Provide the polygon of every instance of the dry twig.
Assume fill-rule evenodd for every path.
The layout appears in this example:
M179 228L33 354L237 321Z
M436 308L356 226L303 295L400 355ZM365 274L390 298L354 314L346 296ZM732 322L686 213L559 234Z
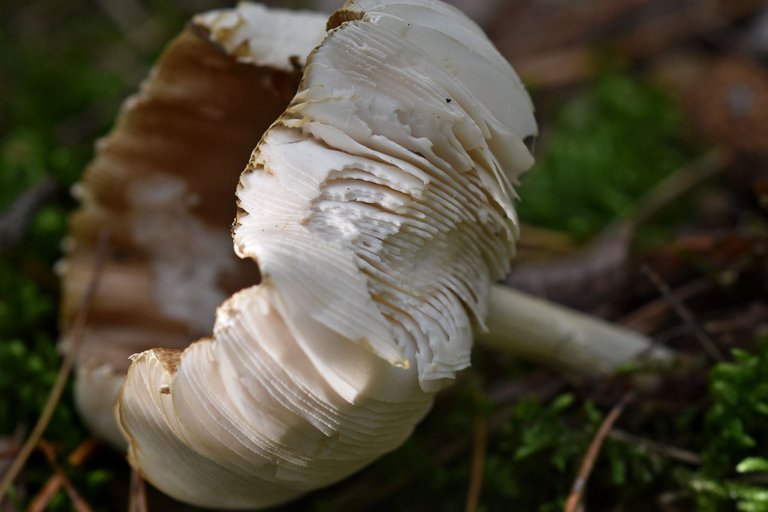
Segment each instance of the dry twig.
M721 362L724 358L716 343L693 314L677 297L666 282L662 278L659 274L646 265L643 265L642 271L656 287L669 303L678 316L690 327L697 340L708 355L713 359Z
M76 489L67 476L58 464L56 460L56 451L52 444L44 440L40 440L37 447L45 456L54 472L56 482L60 482L58 486L48 484L55 480L51 479L36 497L28 508L26 512L43 512L57 491L59 487L63 485L69 497L73 507L76 512L91 512L92 508Z
M646 222L652 217L665 208L696 187L724 170L733 157L729 152L723 150L715 149L684 165L655 185L637 204L627 218L618 222L627 223L633 228Z
M634 435L619 429L613 428L608 432L608 437L613 440L630 445L645 452L657 454L684 463L695 466L701 465L702 461L699 455L691 451Z
M43 487L34 498L27 512L38 511L43 511L48 505L53 497L62 485L66 485L66 475L60 472L55 472L48 480ZM67 461L70 466L77 467L84 463L97 448L98 444L93 438L89 438L84 441L68 456Z
M59 187L57 182L51 176L43 179L20 195L0 216L0 253L5 252L16 244L23 236L38 210L55 194Z
M145 482L138 471L134 468L131 473L131 481L130 486L128 512L148 512L147 498L146 493L146 487Z
M646 333L649 333L657 329L662 320L662 317L669 311L670 303L663 296L651 301L628 313L617 320L618 324ZM698 296L711 290L714 286L710 278L699 278L678 287L672 291L673 294L678 301L684 301Z
M109 231L105 228L101 232L96 250L96 256L92 276L73 325L72 334L72 342L63 360L55 381L42 412L32 432L25 442L11 466L0 483L0 503L22 469L34 449L38 444L59 402L70 374L80 344L82 340L86 322L88 310L97 290L101 274L106 257L109 235Z
M465 509L466 512L476 512L478 507L483 481L485 460L487 448L487 421L484 415L480 414L475 417L473 433L473 450L471 468L471 476L469 489Z
M577 512L582 499L585 487L603 443L614 424L622 413L626 406L634 397L633 393L626 392L605 418L600 426L591 443L580 466L579 470L572 486L564 508L564 512Z

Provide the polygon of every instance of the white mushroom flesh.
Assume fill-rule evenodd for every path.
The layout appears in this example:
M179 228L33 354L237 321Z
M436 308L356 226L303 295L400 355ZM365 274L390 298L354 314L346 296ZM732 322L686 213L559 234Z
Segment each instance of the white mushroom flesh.
M243 4L236 9L213 11L193 21L167 48L137 94L127 99L112 132L96 144L96 154L74 191L81 204L70 220L71 231L65 246L66 257L57 267L62 275L62 347L66 349L72 335L72 325L90 278L99 230L110 230L110 241L98 292L88 309L88 322L78 354L75 397L81 417L94 433L117 447L126 447L113 413L113 405L128 366L130 355L155 346L183 348L193 340L211 333L217 306L235 291L259 282L258 267L251 262L238 259L232 248L230 228L236 209L234 195L238 178L257 140L285 108L296 89L306 57L325 35L326 15L273 10L254 4ZM270 49L269 41L280 40L280 50L257 51L250 49L257 37L265 50ZM287 32L301 35L287 39Z
M241 209L234 228L236 253L259 264L262 283L236 293L218 308L212 338L197 341L182 352L154 349L135 355L118 402L119 419L130 443L129 458L150 482L176 498L199 505L221 508L262 507L280 503L344 477L401 444L428 410L435 392L469 364L473 325L481 326L491 282L507 271L517 231L511 182L533 162L522 140L536 133L530 101L515 75L478 28L456 10L436 1L372 1L350 2L330 20L335 26L309 58L300 89L283 115L265 133L240 180L237 195ZM249 34L257 34L263 18L242 16L249 29L219 13L217 23L236 25L233 47L253 53L263 45L250 43Z

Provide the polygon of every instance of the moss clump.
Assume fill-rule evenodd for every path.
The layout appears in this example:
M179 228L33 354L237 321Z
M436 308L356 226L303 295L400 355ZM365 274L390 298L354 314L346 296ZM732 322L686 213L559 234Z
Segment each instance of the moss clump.
M520 217L526 222L565 231L581 239L587 239L617 217L629 212L638 199L662 179L689 159L682 147L682 131L679 113L662 93L647 83L625 75L605 74L591 87L567 102L557 116L551 132L542 134L542 150L535 167L523 177L519 192L522 199L519 204Z
M721 363L713 367L710 374L710 391L713 401L706 414L702 469L691 481L691 486L696 494L698 511L713 512L729 509L735 501L738 510L749 512L768 511L768 488L765 477L768 472L768 377L768 338L756 354L734 349L732 362Z

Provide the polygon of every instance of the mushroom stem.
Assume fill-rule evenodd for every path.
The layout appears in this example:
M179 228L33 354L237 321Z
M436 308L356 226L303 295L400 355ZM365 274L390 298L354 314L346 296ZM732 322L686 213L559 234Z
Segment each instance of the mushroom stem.
M543 364L578 377L593 377L613 372L622 364L640 357L659 359L669 358L672 352L662 347L654 347L651 339L639 333L605 321L529 295L508 287L497 285L491 291L486 331L478 334L475 338L479 343L505 351L521 358Z

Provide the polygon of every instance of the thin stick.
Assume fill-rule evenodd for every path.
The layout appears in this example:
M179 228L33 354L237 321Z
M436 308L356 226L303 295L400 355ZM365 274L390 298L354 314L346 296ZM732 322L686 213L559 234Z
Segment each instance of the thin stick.
M723 361L724 358L717 345L701 324L697 320L690 310L678 299L667 283L663 280L659 274L646 265L644 265L641 270L649 279L670 304L675 312L691 329L699 343L711 358L717 361Z
M475 417L474 424L474 437L470 483L465 510L467 512L476 512L478 507L484 475L484 469L487 446L487 421L484 415L481 414Z
M43 440L37 445L45 456L53 470L57 480L63 485L69 497L76 512L93 512L90 506L74 486L56 461L55 450L51 444ZM55 493L59 490L47 484L44 488L45 492L38 495L26 511L28 512L43 512Z
M74 467L77 467L83 464L99 447L100 443L91 437L90 437L79 444L70 454L67 459L68 464Z
M585 487L603 443L614 424L620 416L628 403L634 398L633 392L626 392L605 418L595 435L585 455L571 489L564 508L564 512L576 512L581 502Z
M653 453L681 462L695 466L702 465L702 460L700 456L694 452L631 434L622 430L613 428L609 431L608 436L610 439L633 446L643 451Z
M633 228L645 222L683 195L713 176L721 172L732 159L729 153L720 149L715 149L688 163L673 172L666 178L654 186L650 192L642 198L627 218L617 221L621 223L628 222Z
M26 512L43 511L47 507L50 501L64 483L64 474L55 472L48 480L32 501ZM68 456L67 461L70 466L78 467L98 448L98 444L93 438L89 438L84 441Z
M43 512L64 483L65 476L59 472L54 472L54 474L49 478L41 489L31 501L25 512Z
M24 235L28 227L41 207L45 205L55 194L59 189L58 183L52 177L46 177L24 192L4 211L0 213L0 253L5 252L16 244Z
M657 317L668 311L670 306L668 301L663 297L659 297L645 304L616 320L617 324L643 332L648 332L655 329L652 327L658 324ZM678 301L686 301L712 289L713 287L712 281L708 278L699 278L686 283L674 289L673 292Z
M11 466L0 483L0 502L2 501L8 490L23 468L32 452L39 442L59 402L70 374L79 347L82 341L88 310L97 290L100 277L106 257L109 234L108 229L104 228L100 234L96 249L95 261L91 279L74 322L72 332L72 342L63 360L53 387L48 397L46 404L32 432L25 442Z
M148 509L145 483L139 472L135 468L132 469L130 487L128 511L131 512L148 512Z

